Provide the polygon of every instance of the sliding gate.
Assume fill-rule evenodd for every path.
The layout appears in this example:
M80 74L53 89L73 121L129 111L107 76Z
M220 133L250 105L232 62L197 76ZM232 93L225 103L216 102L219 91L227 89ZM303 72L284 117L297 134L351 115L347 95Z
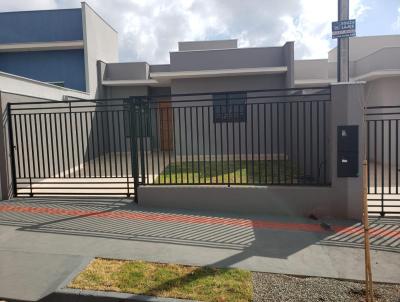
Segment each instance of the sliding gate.
M400 181L399 176L400 170L400 153L400 106L375 106L366 108L366 142L367 146L366 151L368 166L367 176L368 188L368 199L369 213L384 216L400 215Z
M70 101L54 102L14 103L8 105L8 133L10 145L10 155L13 196L20 197L26 196L61 195L99 195L128 196L134 195L135 182L131 172L136 170L137 156L135 152L134 143L129 134L129 128L133 127L131 111L127 105L127 100L119 100Z
M74 100L8 104L8 110L11 172L14 196L72 195L102 195L137 196L137 185L270 185L325 186L330 185L329 145L330 87L280 89L138 97L123 99L91 100Z

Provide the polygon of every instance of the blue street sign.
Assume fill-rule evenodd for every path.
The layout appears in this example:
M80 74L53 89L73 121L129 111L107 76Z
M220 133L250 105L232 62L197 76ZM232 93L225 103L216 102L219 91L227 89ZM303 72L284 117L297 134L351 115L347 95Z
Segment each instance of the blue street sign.
M333 22L332 23L332 39L342 38L346 38L356 36L356 22L355 18L350 20L344 20Z

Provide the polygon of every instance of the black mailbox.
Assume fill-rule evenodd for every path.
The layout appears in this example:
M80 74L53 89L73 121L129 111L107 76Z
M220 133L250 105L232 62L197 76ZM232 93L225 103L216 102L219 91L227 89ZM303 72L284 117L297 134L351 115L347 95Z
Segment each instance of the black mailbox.
M350 126L338 126L337 131L337 177L359 177L359 158L358 160L359 148L358 127L359 126L355 125Z

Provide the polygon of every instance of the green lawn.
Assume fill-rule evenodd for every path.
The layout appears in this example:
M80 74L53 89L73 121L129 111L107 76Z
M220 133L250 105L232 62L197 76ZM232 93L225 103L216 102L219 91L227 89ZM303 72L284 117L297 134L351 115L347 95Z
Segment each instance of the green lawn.
M293 162L281 160L281 161L262 160L248 161L240 160L230 161L225 160L223 161L207 161L181 162L172 163L165 168L155 180L155 183L180 184L213 183L225 183L238 184L260 184L283 183L291 183L292 179L295 184L297 182L298 170Z
M253 292L252 277L251 272L239 269L233 269L229 268L219 269L208 267L198 267L169 264L164 264L139 261L128 261L104 259L95 259L90 263L88 267L75 278L68 287L72 288L90 290L111 291L138 294L152 296L186 299L215 302L245 302L252 301Z

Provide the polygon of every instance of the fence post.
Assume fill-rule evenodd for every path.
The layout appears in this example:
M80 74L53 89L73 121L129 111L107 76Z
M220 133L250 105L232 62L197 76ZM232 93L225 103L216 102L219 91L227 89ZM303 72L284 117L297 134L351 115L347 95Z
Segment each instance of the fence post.
M139 129L138 134L140 152L138 153L138 157L140 153L141 180L140 184L145 184L146 180L145 160L144 149L144 145L146 142L144 138L145 136L144 122L145 124L144 110L146 110L144 102L142 98L141 98L139 99L138 100L138 111L139 115L138 124Z
M7 112L8 133L9 139L9 149L10 155L11 179L12 193L12 197L16 197L17 195L16 178L15 157L14 150L15 146L14 145L13 134L11 116L11 107L10 103L8 103L6 108Z
M130 124L130 134L131 156L131 167L134 184L134 201L138 204L138 197L139 177L138 161L137 146L137 129L136 124L137 116L136 111L137 113L137 100L133 98L129 98Z

